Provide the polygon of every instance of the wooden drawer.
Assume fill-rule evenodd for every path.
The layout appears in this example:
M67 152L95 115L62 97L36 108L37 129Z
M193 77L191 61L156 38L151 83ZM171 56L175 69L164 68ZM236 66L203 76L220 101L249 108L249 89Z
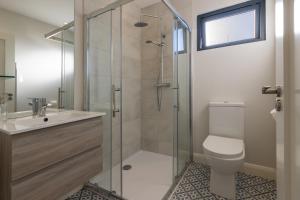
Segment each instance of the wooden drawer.
M13 183L12 186L12 200L53 200L57 199L61 197L72 190L96 175L102 171L102 152L101 148L93 148L95 149L86 152L55 165L30 176Z
M102 141L101 125L102 121L101 117L92 119L76 122L44 129L42 129L23 134L18 134L12 137L12 167L11 176L13 181L19 179L36 172L78 154L88 150L92 148L101 146Z

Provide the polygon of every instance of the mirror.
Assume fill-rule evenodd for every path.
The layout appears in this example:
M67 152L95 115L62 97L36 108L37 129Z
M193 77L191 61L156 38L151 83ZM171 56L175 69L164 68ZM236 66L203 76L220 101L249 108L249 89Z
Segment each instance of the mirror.
M74 49L74 0L25 0L21 1L17 0L0 0L0 95L1 99L8 94L13 95L6 102L8 112L15 112L31 110L29 103L31 98L46 98L48 103L54 108L73 109L73 99Z

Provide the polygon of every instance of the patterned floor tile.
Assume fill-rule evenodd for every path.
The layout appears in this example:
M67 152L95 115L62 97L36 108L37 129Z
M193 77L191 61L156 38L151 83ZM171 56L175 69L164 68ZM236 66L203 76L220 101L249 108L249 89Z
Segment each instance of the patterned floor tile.
M74 194L65 200L119 200L119 199L110 195L109 194L109 193L101 189L96 186L92 185L86 185L78 192Z
M188 168L175 190L169 199L170 200L227 200L226 198L218 196L214 194L210 193L209 188L210 172L210 168L208 166L198 163L192 163ZM239 200L276 200L276 185L275 181L265 179L261 177L249 175L244 173L238 172L236 175L236 188L237 186L236 199Z
M181 180L168 200L228 200L225 198L221 197L209 192L210 167L203 165L199 163L192 163L188 168L185 173ZM261 177L254 176L238 172L236 175L236 184L237 188L236 199L239 200L276 200L276 183L272 180L268 180ZM105 191L101 189L94 185L87 185L80 191L68 198L67 200L119 200L119 199L110 195Z

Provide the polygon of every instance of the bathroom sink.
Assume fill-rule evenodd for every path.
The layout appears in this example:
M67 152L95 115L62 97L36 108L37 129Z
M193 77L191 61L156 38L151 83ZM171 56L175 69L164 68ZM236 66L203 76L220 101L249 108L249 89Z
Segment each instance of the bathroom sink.
M21 126L37 126L52 123L58 123L70 120L81 119L86 117L90 115L90 113L78 112L59 112L55 113L52 113L48 114L44 117L28 117L17 119L15 120L15 124Z
M14 119L10 119L5 122L1 122L0 125L0 131L10 134L15 134L28 131L45 128L53 126L60 125L73 122L87 119L96 117L100 117L105 115L105 113L92 112L76 111L64 111L60 112L53 112L47 113L45 117L33 117L33 116Z

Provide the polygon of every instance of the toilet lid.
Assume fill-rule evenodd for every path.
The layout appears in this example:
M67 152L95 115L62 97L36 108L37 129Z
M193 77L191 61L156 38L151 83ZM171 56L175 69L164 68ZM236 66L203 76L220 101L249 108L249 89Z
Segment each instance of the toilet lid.
M236 158L242 156L244 152L244 144L243 140L216 136L209 135L206 139L203 144L204 150L211 156L221 158L228 158L226 159L232 158Z

